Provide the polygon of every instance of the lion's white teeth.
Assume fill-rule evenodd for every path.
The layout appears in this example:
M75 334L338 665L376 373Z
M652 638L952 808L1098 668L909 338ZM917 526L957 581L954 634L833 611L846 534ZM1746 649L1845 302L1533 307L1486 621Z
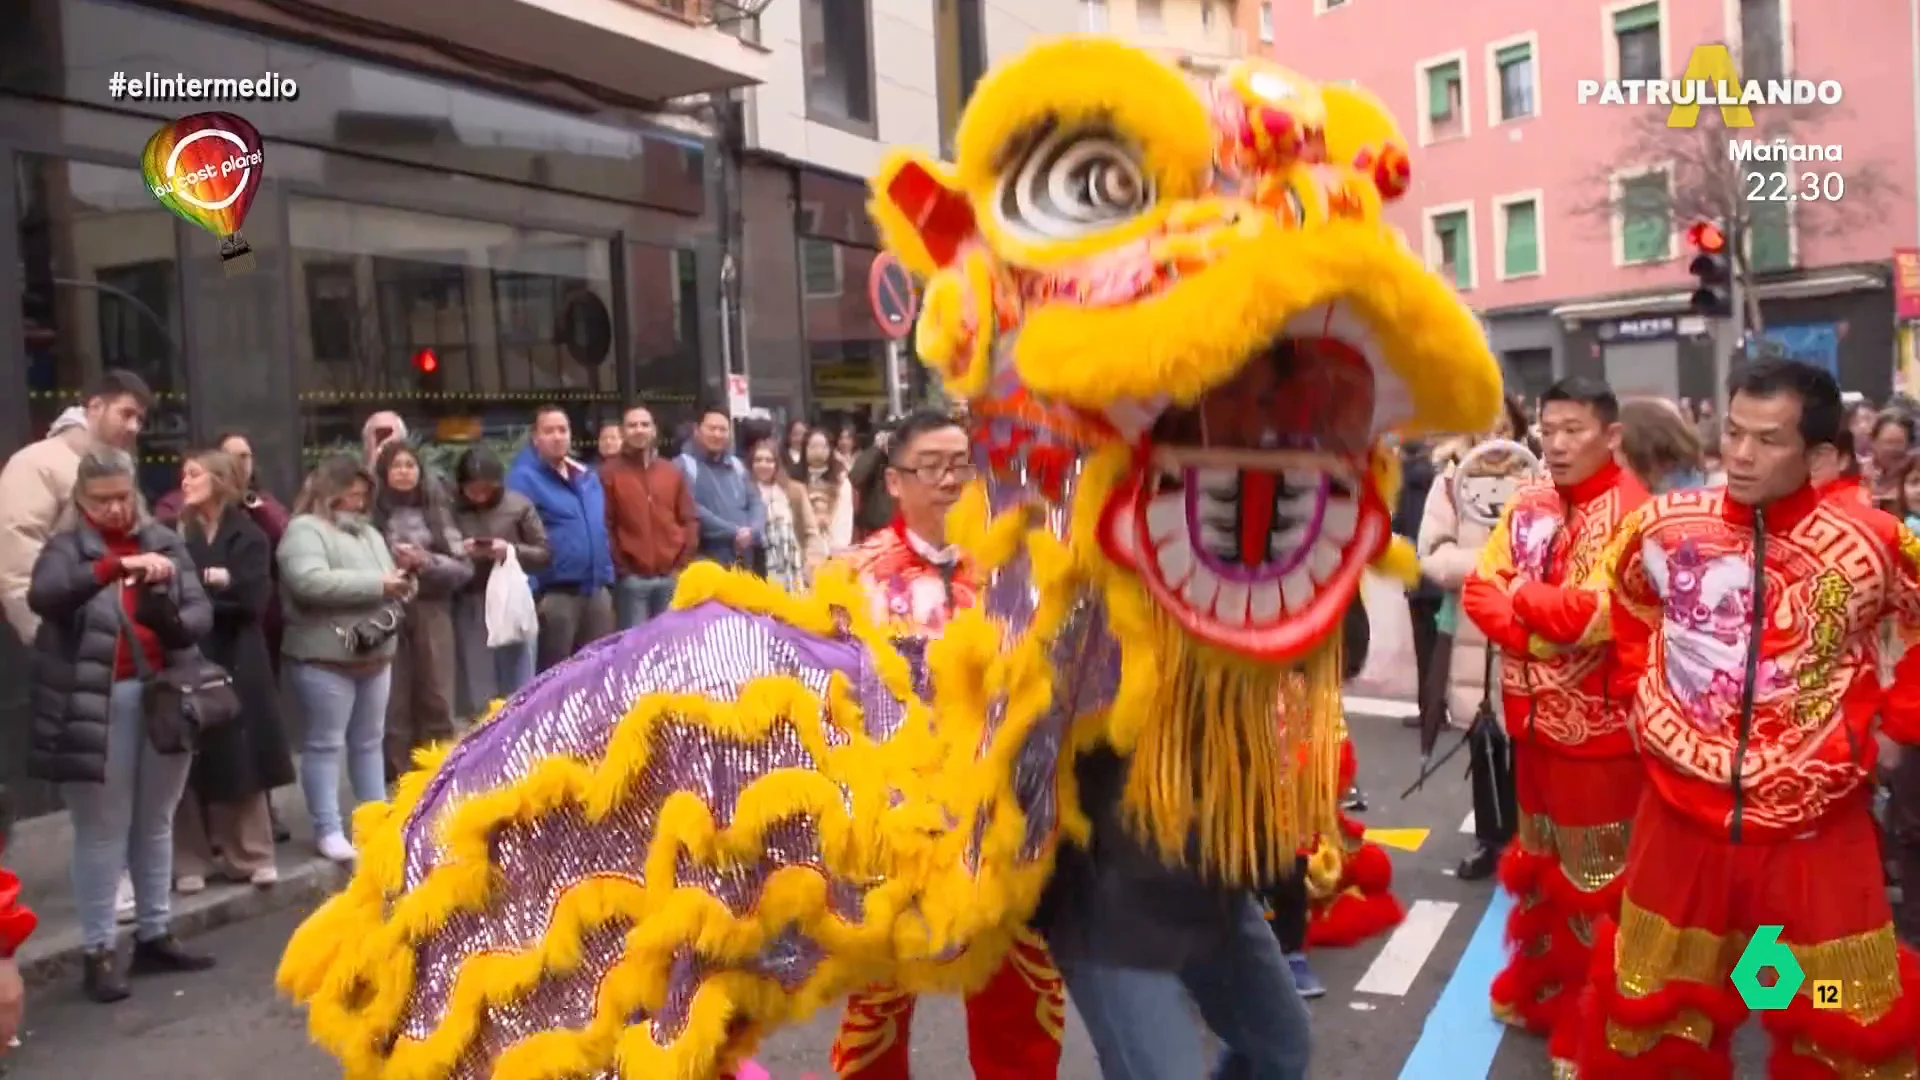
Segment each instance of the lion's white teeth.
M1159 495L1149 503L1146 512L1148 534L1157 544L1185 534L1187 523L1184 496L1178 492Z
M1249 590L1248 613L1253 625L1264 625L1277 621L1283 610L1281 585L1276 582L1269 581L1256 584Z
M1163 576L1163 580L1172 585L1176 585L1184 580L1194 567L1194 557L1184 537L1178 537L1172 541L1163 544L1157 549L1156 560Z
M1286 575L1281 584L1285 607L1290 612L1303 612L1310 606L1315 594L1312 581L1308 571L1304 568L1297 568Z
M1211 610L1218 592L1220 581L1214 573L1203 566L1196 565L1181 589L1182 595L1195 611L1205 612Z
M1343 545L1352 540L1358 519L1359 511L1357 503L1353 499L1331 498L1326 503L1322 511L1320 526L1322 536Z
M1214 616L1223 623L1235 626L1244 626L1247 620L1249 593L1247 585L1239 582L1224 581L1220 584L1214 607Z
M1318 540L1307 556L1307 569L1316 583L1323 584L1332 578L1341 566L1342 560L1341 548L1327 540Z

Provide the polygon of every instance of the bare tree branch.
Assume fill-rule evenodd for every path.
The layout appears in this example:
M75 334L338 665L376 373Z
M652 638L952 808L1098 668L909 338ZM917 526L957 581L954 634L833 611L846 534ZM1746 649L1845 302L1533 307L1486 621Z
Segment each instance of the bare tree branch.
M1755 106L1753 128L1728 129L1717 107L1702 107L1695 128L1668 128L1668 109L1647 105L1636 112L1622 139L1623 154L1607 156L1585 183L1570 212L1593 221L1609 236L1614 221L1658 222L1676 232L1698 221L1715 221L1731 236L1752 238L1756 231L1784 222L1789 213L1800 239L1841 235L1871 227L1883 219L1888 200L1903 193L1895 169L1864 146L1845 146L1845 161L1806 162L1797 170L1787 163L1734 161L1729 144L1742 142L1820 145L1822 127L1845 115L1844 106L1811 105L1803 106ZM1731 268L1747 299L1748 326L1758 330L1761 324L1750 249L1731 251ZM1617 184L1619 174L1658 167L1670 180L1665 191L1653 184ZM1820 197L1790 199L1811 193Z

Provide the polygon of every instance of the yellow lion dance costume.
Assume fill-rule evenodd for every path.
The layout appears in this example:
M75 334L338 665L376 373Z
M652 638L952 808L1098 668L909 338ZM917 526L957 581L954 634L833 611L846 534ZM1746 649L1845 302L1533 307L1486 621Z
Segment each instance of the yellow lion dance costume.
M1476 321L1379 216L1410 175L1401 136L1372 97L1254 62L1203 88L1143 52L1100 38L1042 43L981 81L960 127L953 166L903 151L874 179L872 211L890 249L928 283L917 351L971 408L981 475L950 526L984 574L983 599L932 642L888 639L847 577L828 572L806 597L706 565L687 571L670 614L600 643L542 676L461 742L423 755L392 801L356 813L357 874L290 942L278 979L351 1080L704 1080L728 1074L767 1033L873 982L932 992L969 988L990 973L1037 903L1059 843L1086 835L1072 780L1075 753L1101 741L1130 756L1129 819L1174 864L1189 850L1225 881L1255 883L1289 871L1297 847L1333 822L1338 623L1369 564L1404 575L1412 560L1387 527L1398 472L1386 433L1490 428L1501 386Z

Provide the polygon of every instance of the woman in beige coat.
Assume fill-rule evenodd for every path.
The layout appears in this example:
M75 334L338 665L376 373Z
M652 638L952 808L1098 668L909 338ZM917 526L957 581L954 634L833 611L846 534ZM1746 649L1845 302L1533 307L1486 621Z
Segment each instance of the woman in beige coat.
M1457 873L1464 880L1478 880L1492 875L1515 821L1510 764L1503 738L1490 737L1501 732L1499 693L1490 691L1489 678L1498 679L1498 662L1478 628L1459 614L1459 595L1507 499L1526 477L1527 464L1519 454L1497 452L1478 456L1464 474L1459 466L1471 444L1458 438L1441 444L1435 451L1440 475L1430 490L1417 540L1422 573L1448 594L1439 619L1441 632L1451 637L1444 702L1450 722L1457 728L1469 729L1484 703L1493 709L1494 731L1477 731L1469 749L1474 786L1476 850L1461 863ZM1509 397L1501 422L1490 438L1509 439L1523 427L1520 403Z

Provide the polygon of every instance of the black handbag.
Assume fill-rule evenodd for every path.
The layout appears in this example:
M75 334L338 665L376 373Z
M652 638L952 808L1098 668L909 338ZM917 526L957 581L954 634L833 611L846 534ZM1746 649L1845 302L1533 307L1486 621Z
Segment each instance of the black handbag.
M237 720L242 708L230 674L222 667L201 657L154 671L149 664L124 605L124 596L115 596L115 607L138 678L143 684L142 703L146 732L156 752L167 756L193 753L201 744L204 734Z

